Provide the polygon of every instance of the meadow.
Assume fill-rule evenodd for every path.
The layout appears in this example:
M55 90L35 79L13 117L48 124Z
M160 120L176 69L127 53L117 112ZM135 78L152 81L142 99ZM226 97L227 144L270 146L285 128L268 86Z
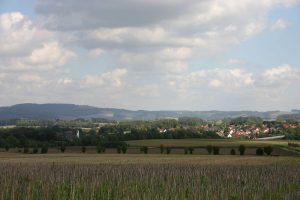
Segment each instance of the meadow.
M280 157L268 156L261 157L253 156L229 156L221 155L213 156L197 155L135 154L79 154L75 153L53 154L30 154L2 153L0 155L0 199L7 199L299 199L300 191L300 162L299 157L278 156Z

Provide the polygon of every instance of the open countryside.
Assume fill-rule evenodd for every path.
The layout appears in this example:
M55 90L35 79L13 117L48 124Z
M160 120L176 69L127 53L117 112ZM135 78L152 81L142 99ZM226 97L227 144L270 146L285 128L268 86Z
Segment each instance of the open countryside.
M300 200L300 36L300 0L147 0L0 0L0 200Z

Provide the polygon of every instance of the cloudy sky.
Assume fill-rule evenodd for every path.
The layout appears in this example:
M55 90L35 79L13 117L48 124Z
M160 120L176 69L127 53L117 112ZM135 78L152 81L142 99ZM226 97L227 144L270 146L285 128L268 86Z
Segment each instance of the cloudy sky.
M156 0L36 0L0 0L0 106L26 102L41 103L69 103L130 109L165 110L287 110L300 107L300 0Z

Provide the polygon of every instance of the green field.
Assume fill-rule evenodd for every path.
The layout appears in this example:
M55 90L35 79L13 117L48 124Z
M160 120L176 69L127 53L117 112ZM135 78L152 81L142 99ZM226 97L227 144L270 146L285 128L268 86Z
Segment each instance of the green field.
M0 152L0 199L299 199L300 183L300 162L299 157L280 157L232 156L174 155L147 154L149 155L135 154L80 154L74 153L56 154L28 154L8 153Z
M287 146L289 141L300 145L300 141L298 140L265 140L264 141L260 140L245 140L223 139L153 139L151 140L139 140L127 141L126 143L130 145L131 146L142 146L159 147L161 144L165 146L176 147L185 147L189 146L200 147L205 147L208 145L215 145L221 147L236 147L242 144L249 147L262 147L270 145L275 146Z

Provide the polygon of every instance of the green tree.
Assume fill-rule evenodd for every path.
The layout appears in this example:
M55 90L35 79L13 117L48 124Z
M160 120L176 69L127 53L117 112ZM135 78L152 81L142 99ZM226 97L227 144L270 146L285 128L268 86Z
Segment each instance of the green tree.
M246 148L244 145L240 145L238 151L239 149L240 155L244 155Z
M43 144L41 148L41 152L42 154L46 154L48 151L48 145L47 144Z
M122 151L122 149L121 145L118 145L117 148L117 152L119 155Z
M32 151L33 154L37 154L38 152L38 148L39 147L35 146Z
M257 148L256 151L256 155L262 156L264 154L264 150L261 148Z
M230 153L231 155L235 155L236 153L235 149L231 149Z
M60 150L63 154L65 152L66 148L64 144L62 144L60 148Z
M167 147L166 149L166 153L169 154L171 153L171 147Z
M209 154L212 154L213 148L213 146L212 145L208 145L206 148Z
M163 145L161 143L160 148L160 153L163 154L164 153L164 149L165 149Z
M8 146L10 145L6 143L4 146L5 150L5 151L9 151L10 146Z
M97 145L97 153L104 153L105 151L105 147L103 143L104 142L99 141Z
M123 154L126 154L128 145L125 143L121 145L121 149Z
M29 148L28 147L24 147L23 152L24 153L29 153Z
M84 153L86 152L86 147L84 146L83 145L81 149L83 154Z
M218 155L219 153L220 148L216 146L213 146L213 153L214 155Z
M140 151L144 152L144 154L147 154L148 152L148 147L146 146L144 146L140 148Z
M188 154L188 147L185 147L184 149L184 153L187 154Z
M189 147L189 153L192 154L193 154L194 148L193 147Z
M268 147L264 147L264 151L267 155L271 155L271 154L273 151L273 147L271 146L266 146Z

